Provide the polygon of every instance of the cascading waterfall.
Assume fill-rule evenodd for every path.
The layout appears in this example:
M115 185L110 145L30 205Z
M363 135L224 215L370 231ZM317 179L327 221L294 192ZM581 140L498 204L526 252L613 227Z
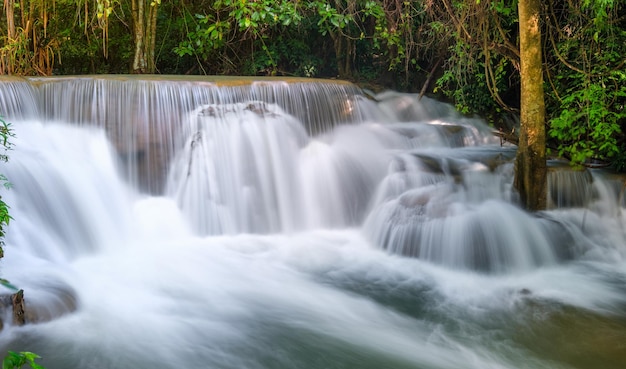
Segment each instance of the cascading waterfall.
M521 210L512 187L515 147L501 144L482 121L457 115L451 106L414 95L388 92L368 97L352 84L336 81L288 79L89 76L22 79L6 78L0 86L0 113L16 133L8 163L1 168L14 187L1 193L14 218L8 228L1 276L26 292L28 325L15 326L5 308L0 349L37 352L47 369L182 368L622 368L626 358L622 343L626 336L626 236L623 210L624 179L600 170L577 171L552 162L549 177L550 209L533 215Z
M186 141L193 127L186 126L184 117L203 105L215 104L224 106L249 101L260 101L278 105L299 119L308 132L321 132L328 129L331 122L358 122L362 120L355 106L360 98L355 87L346 83L313 85L304 83L297 84L253 82L243 84L203 80L158 80L126 78L30 78L31 85L36 86L43 117L49 121L68 122L81 125L92 125L104 128L124 163L124 173L131 183L137 184L144 190L157 195L163 192L170 161L175 153ZM325 98L330 98L329 104L321 105Z

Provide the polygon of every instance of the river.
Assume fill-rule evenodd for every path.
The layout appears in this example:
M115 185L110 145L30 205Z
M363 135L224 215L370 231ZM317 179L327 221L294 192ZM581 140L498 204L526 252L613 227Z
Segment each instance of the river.
M5 79L0 87L0 110L15 132L9 162L0 167L13 186L1 192L14 218L7 229L0 275L25 292L29 322L23 326L12 325L7 311L0 337L0 351L35 351L46 369L337 368L363 369L624 368L626 364L626 224L624 219L623 182L600 171L579 172L551 161L549 209L533 215L520 209L512 187L514 147L499 141L483 121L458 115L450 106L414 95L391 92L372 95L344 82L307 80L244 80L86 76L55 78Z

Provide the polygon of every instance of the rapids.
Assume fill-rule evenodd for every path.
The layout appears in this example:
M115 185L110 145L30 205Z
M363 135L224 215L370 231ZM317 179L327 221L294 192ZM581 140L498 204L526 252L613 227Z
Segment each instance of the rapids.
M14 218L8 226L0 276L25 291L30 323L14 327L6 311L0 338L0 351L35 351L46 369L303 368L479 369L500 368L626 368L626 223L624 219L624 180L597 170L575 171L554 161L549 174L550 209L534 215L521 210L512 187L514 147L502 145L481 120L460 116L448 105L413 95L388 92L372 96L339 81L101 77L3 79L0 88L0 114L15 131L9 162L0 169L13 186L1 192Z

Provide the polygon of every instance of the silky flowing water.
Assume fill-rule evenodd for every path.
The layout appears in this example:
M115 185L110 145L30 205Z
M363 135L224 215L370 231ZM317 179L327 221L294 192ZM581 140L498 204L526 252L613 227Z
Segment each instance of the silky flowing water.
M623 181L600 171L577 171L551 162L549 210L535 214L522 211L512 190L514 147L501 143L482 121L459 116L449 106L412 95L389 92L372 97L347 83L309 80L137 79L122 77L4 79L0 88L0 113L15 131L9 162L1 170L14 185L1 193L14 216L8 229L1 276L25 291L29 324L14 327L6 311L0 338L0 351L33 351L43 357L38 361L48 369L313 368L477 368L626 368L626 223L624 219Z

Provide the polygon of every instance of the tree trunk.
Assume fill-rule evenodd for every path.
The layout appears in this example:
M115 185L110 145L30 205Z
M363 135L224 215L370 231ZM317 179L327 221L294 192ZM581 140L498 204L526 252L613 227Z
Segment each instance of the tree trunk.
M522 206L529 210L534 211L545 209L546 205L546 178L547 174L546 161L545 110L543 83L540 14L541 0L519 0L520 59L521 91L521 118L520 137L516 161L514 186L519 193Z
M4 3L6 13L7 21L7 36L9 42L15 39L16 35L16 32L14 16L14 0L5 0Z
M352 76L351 60L352 56L351 49L350 40L345 37L339 32L330 32L331 38L333 41L336 59L338 74L339 79L347 79L349 80Z
M131 72L137 74L150 73L154 73L156 69L155 62L156 30L158 6L160 2L156 1L150 2L150 0L132 0L131 5L134 47L134 57Z
M155 53L156 47L156 39L157 19L158 5L155 1L155 5L151 6L149 27L150 43L146 46L148 47L147 51L149 64L148 66L150 73L154 73L156 70L156 57Z
M14 0L5 0L4 4L7 20L7 44L10 45L16 36L16 31L14 15ZM0 51L0 58L2 58L0 61L0 74L13 74L14 70L14 62L10 56L8 55L6 51Z
M144 0L132 0L131 7L133 32L134 50L134 54L132 68L132 73L139 73L137 74L145 73L146 63L143 44L144 44Z

